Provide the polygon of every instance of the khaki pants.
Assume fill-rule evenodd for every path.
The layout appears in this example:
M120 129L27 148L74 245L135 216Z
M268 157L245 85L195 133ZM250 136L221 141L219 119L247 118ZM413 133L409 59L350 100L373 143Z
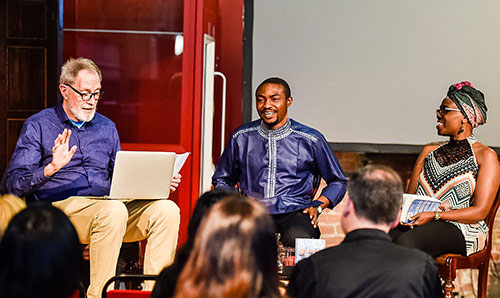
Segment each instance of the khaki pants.
M77 231L80 241L85 244L89 244L90 262L90 284L86 297L93 298L101 297L101 292L104 285L116 272L118 257L122 242L133 242L147 239L144 263L144 274L158 274L166 266L170 265L173 261L177 242L180 219L180 214L178 206L170 200L160 200L146 201L140 200L125 202L114 200L98 200L79 198L69 198L62 201L54 202L53 205L61 209L69 218ZM147 284L150 289L152 284Z
M24 200L17 197L13 195L5 195L0 197L0 240L6 229L8 224L13 216L26 207L26 204Z

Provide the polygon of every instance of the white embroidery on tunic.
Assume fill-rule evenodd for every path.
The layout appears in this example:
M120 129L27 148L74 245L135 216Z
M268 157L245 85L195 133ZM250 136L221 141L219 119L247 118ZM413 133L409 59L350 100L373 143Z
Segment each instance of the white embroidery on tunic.
M292 133L291 125L291 121L288 119L286 123L281 127L275 130L271 130L266 127L262 121L258 129L258 131L261 136L267 139L268 153L268 167L267 184L265 198L270 198L276 196L277 155L277 141L278 141L288 136Z
M268 178L266 198L270 198L275 196L276 179L277 161L277 148L276 139L274 136L270 135L268 139L269 149L269 159L268 174Z
M296 133L309 139L313 141L313 142L317 142L318 138L314 136L306 133L305 132L297 131L292 129L292 132Z
M247 133L248 132L258 130L258 127L252 127L244 129L243 129L234 133L232 137L233 137L233 139L237 137L241 134Z
M315 136L304 132L295 130L291 128L291 121L288 119L286 123L281 127L275 130L271 130L266 127L262 122L258 127L250 130L258 129L259 134L267 140L268 152L268 167L267 184L265 198L270 198L276 196L277 170L277 141L285 138L291 134L291 133L295 133L308 139L314 142L318 142L318 138ZM245 132L244 129L237 134Z

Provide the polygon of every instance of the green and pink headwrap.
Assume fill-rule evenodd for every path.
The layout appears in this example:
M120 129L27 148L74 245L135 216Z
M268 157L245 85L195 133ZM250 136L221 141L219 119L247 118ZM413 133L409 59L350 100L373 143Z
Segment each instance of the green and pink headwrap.
M487 108L485 103L484 94L480 91L474 88L471 83L467 81L462 81L464 82L454 84L450 86L447 95L457 106L472 126L474 128L485 123L486 123L487 115L486 117Z

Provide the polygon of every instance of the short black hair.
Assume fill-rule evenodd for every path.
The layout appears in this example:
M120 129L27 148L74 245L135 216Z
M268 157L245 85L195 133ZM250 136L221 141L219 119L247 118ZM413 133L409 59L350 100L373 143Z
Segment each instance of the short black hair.
M347 188L349 197L353 203L355 211L357 216L364 218L378 224L390 224L395 221L399 212L403 195L403 187L401 179L399 175L389 167L382 165L369 165L362 168L351 176L348 182Z
M280 85L283 87L285 96L288 100L289 97L291 97L291 90L288 83L283 79L278 77L270 77L260 83L255 92L255 96L257 96L257 93L258 91L263 85L268 84L273 84Z
M228 197L239 197L239 194L235 191L230 190L225 188L217 188L210 191L205 192L199 197L197 201L191 218L188 225L188 242L194 242L196 233L203 218L210 208L216 203L222 199Z
M37 202L30 205L12 218L0 243L0 297L25 297L56 298L70 297L79 286L81 269L83 258L76 230L66 215L59 209L47 203L43 204Z

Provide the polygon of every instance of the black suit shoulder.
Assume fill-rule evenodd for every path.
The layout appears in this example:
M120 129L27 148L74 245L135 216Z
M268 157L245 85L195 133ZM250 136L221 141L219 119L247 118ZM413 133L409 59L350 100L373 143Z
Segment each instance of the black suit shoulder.
M291 276L289 288L291 297L423 297L440 297L440 285L433 259L424 253L416 250L395 245L386 237L370 231L365 231L354 237L347 237L340 245L326 249L313 255L304 262L299 262Z

